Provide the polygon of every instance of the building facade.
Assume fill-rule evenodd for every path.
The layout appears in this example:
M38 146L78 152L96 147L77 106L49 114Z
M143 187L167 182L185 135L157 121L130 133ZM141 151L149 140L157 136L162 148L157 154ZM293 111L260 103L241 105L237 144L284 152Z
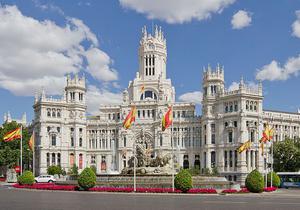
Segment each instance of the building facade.
M263 92L261 82L256 88L248 87L241 79L238 90L228 91L224 85L224 68L218 65L214 70L209 65L203 72L203 89L202 116L196 116L194 103L175 102L175 89L172 85L171 80L167 78L167 51L166 40L161 29L156 28L154 34L149 34L143 27L138 54L139 69L134 80L129 82L128 88L123 92L123 100L121 104L100 106L98 115L92 116L87 116L85 98L86 89L85 84L85 78L73 77L68 76L64 94L60 99L48 98L43 91L36 96L34 106L35 115L34 126L36 137L36 163L38 173L46 173L48 165L59 165L67 171L74 163L79 167L79 171L88 166L95 166L98 174L112 174L121 173L122 169L128 165L128 161L133 154L136 143L150 156L173 154L177 167L190 168L196 167L201 170L217 168L219 173L234 181L243 182L248 172L256 168L263 172L266 168L268 162L259 149L259 140L266 122L275 126L274 141L281 141L287 137L296 138L300 136L300 114L263 110ZM171 105L173 109L173 125L163 132L161 128L162 117ZM133 106L137 109L136 120L130 129L125 130L121 125ZM240 154L236 151L240 145L250 139L252 143L251 149Z

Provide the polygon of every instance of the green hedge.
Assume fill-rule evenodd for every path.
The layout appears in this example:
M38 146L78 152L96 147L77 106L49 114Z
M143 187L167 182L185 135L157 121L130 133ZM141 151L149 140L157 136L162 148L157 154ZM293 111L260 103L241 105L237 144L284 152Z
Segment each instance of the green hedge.
M270 186L271 186L271 173L272 175L272 186L279 187L281 182L279 176L274 172L270 172L269 174L268 172L267 179L267 185Z
M55 174L60 175L62 174L62 170L60 166L51 165L53 166L49 166L47 169L47 173L50 175L57 175Z
M96 184L96 176L94 172L91 168L85 168L81 173L79 176L78 181L79 186L83 189L85 190L89 190L87 189L94 187Z
M23 174L18 177L18 180L17 180L20 185L25 185L23 184L31 185L33 184L35 180L34 179L33 173L30 171L24 171Z
M182 169L175 177L175 188L180 190L185 193L185 192L189 191L192 187L192 177L188 170L186 169Z
M259 193L263 192L264 184L264 179L263 177L258 170L254 169L251 173L250 172L246 178L245 184L247 188L250 192Z

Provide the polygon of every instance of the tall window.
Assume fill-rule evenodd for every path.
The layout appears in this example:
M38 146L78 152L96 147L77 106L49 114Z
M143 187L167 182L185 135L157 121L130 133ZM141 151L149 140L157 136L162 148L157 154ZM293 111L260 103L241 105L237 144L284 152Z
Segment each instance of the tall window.
M232 162L233 156L232 151L229 151L229 166L232 167L233 167L233 160Z
M164 135L160 134L160 146L164 145L163 144L163 136Z
M50 154L48 153L46 154L47 162L47 167L51 166L50 165Z
M215 144L215 134L212 134L211 137L211 143L214 144Z
M251 130L250 134L250 138L251 142L254 142L255 138L255 134L254 130Z
M226 168L228 165L228 160L227 157L228 159L227 155L227 151L224 151L224 164Z
M79 138L79 147L82 147L82 142L83 144L82 138Z
M52 135L51 139L52 137L52 146L56 146L56 135Z
M70 155L70 167L71 167L75 164L74 159L75 161L74 156L74 155L72 152Z
M212 151L211 154L211 167L215 167L216 159L216 155L215 151Z
M47 116L50 117L51 117L51 109L47 109Z
M233 142L233 133L234 132L230 131L228 133L228 142L231 143Z
M127 145L127 140L125 135L123 140L124 140L123 144L125 148Z
M60 166L61 164L61 154L59 152L57 155L57 165Z
M52 165L55 165L55 153L52 153Z
M93 155L91 157L91 164L96 164L96 157L97 156Z
M74 147L74 139L75 138L71 137L71 147Z
M79 169L82 169L83 167L83 155L81 154L79 154Z

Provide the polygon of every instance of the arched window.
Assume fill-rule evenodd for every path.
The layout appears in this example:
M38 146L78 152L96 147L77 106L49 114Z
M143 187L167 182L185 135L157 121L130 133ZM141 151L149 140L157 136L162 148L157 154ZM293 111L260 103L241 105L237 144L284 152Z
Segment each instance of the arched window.
M153 92L148 90L149 91L145 91L145 99L148 98L153 98Z
M61 110L59 108L57 111L57 117L60 118L61 116Z
M74 154L72 152L70 155L70 167L71 167L75 164L74 159Z
M47 116L50 117L51 117L51 109L47 109Z
M79 154L79 169L82 169L83 167L83 155L81 154Z
M52 109L52 117L56 117L56 110L54 109Z

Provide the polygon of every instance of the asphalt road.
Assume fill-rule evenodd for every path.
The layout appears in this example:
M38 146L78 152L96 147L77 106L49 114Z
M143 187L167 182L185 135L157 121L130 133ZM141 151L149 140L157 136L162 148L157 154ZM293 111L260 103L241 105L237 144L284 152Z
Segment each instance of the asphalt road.
M283 190L273 193L235 195L186 195L154 194L127 194L79 192L45 191L38 191L18 189L11 189L8 187L0 186L0 209L7 210L82 210L94 209L105 210L187 210L191 209L204 210L208 209L211 210L221 209L228 210L274 210L300 210L300 190Z

